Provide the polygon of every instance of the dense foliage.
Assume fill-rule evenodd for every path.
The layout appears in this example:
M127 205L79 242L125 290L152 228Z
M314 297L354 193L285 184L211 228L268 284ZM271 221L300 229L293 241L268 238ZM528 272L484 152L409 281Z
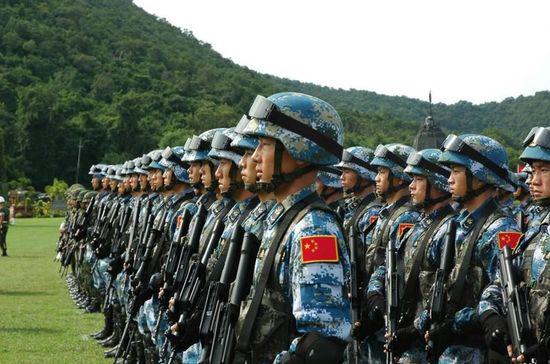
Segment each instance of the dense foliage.
M88 165L98 162L120 162L158 147L182 144L187 136L209 128L234 125L256 95L291 90L306 92L321 97L334 104L340 112L346 125L346 145L361 144L373 147L380 142L397 141L411 143L428 107L426 102L403 97L389 97L366 91L344 91L263 75L240 66L223 57L191 34L145 12L128 0L50 0L46 1L13 0L0 2L0 181L4 182L24 178L30 179L35 187L41 189L56 177L73 182L76 171L78 139L84 140L79 178L84 179ZM550 114L550 93L542 92L532 97L524 97L476 106L466 102L450 105L436 104L434 114L447 130L464 131L487 131L499 136L516 157L519 149L519 137Z

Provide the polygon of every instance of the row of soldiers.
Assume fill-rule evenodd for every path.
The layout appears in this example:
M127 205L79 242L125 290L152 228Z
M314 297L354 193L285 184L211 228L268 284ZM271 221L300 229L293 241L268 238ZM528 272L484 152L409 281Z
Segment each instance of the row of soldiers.
M105 353L121 363L421 363L548 362L550 334L550 271L545 267L550 255L548 204L550 200L550 128L534 127L525 140L521 160L528 165L522 174L509 171L507 152L499 142L480 134L449 135L440 148L420 150L398 143L380 145L374 150L360 146L343 149L343 126L337 111L323 100L304 94L287 92L257 98L235 128L213 129L188 139L185 145L156 150L119 165L94 165L90 170L94 192L75 188L69 190L69 210L58 245L58 257L64 267L71 267L70 288L77 304L91 312L101 308L105 317L105 328L93 335L102 345L114 347Z

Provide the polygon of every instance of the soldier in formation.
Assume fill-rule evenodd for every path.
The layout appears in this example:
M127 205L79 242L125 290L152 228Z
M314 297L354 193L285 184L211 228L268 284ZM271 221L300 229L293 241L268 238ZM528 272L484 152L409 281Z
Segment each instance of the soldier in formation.
M118 165L97 164L90 168L92 191L75 184L67 190L68 213L61 227L56 254L76 304L89 312L102 311L105 328L91 336L108 349L104 354L119 363L423 363L548 362L550 327L546 262L549 258L548 202L550 198L550 129L535 127L527 137L521 160L528 165L521 173L511 174L505 149L496 140L477 134L449 135L440 149L415 150L406 144L380 144L373 150L361 145L343 149L344 129L338 112L325 101L309 95L287 92L257 97L235 127L208 130L178 146L155 150Z

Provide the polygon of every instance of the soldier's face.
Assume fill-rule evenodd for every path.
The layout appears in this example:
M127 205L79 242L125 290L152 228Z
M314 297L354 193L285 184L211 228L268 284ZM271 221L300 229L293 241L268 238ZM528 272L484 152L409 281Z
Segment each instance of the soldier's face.
M109 186L109 181L108 179L104 177L101 182L102 188L105 189Z
M423 176L418 175L414 175L411 182L409 186L410 193L413 203L418 204L423 203L426 199L427 183L427 179Z
M537 161L532 164L532 174L531 183L530 187L532 191L532 195L535 200L538 200L550 197L550 163L546 162Z
M239 164L241 171L241 176L244 183L252 185L256 183L256 169L257 163L252 159L253 151L246 151L241 160Z
M191 162L190 167L189 165L188 171L189 179L191 184L199 183L201 180L201 173L200 175L201 163L199 162Z
M353 188L357 183L359 177L357 173L351 169L347 168L343 168L342 170L342 174L340 177L344 190L348 190Z
M109 184L110 186L111 191L116 191L118 186L118 182L115 180L110 180Z
M149 184L149 182L148 175L144 174L140 174L139 177L139 182L141 189L141 190L145 191L147 188Z
M100 180L96 177L94 176L91 180L91 184L94 190L97 190L100 186Z
M201 181L206 188L211 187L212 185L212 178L211 167L209 163L204 161L201 165L200 171Z
M171 185L174 181L174 174L172 170L168 169L162 174L163 182L164 186L171 186Z
M456 165L451 165L451 172L448 181L451 193L453 197L462 197L466 196L467 190L467 185L466 168L462 166Z
M124 194L126 190L126 184L124 182L120 182L118 185L118 190L119 194Z
M220 192L227 192L230 188L231 182L231 178L230 174L232 165L232 161L225 159L221 159L215 173L215 176L219 184Z
M132 174L130 178L130 182L131 190L137 190L139 186L139 175L135 174Z
M276 142L274 138L259 138L259 144L252 156L253 159L256 164L256 177L258 181L267 183L271 181L274 171L275 150Z
M163 173L162 171L158 169L154 169L150 174L150 175L152 178L152 182L151 184L154 190L156 190L160 189L163 185Z
M391 174L389 169L385 167L378 167L378 172L375 179L375 188L377 195L381 195L387 192L389 188L390 184L390 182Z

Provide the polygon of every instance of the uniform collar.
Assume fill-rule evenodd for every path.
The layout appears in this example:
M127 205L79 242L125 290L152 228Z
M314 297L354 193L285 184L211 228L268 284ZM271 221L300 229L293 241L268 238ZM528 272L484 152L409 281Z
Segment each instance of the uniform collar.
M293 206L312 194L316 192L315 184L311 184L304 187L295 193L288 196L280 203L276 203L270 212L267 217L267 224L271 225L275 224L283 214Z
M495 206L498 206L498 203L495 198L489 198L480 205L477 209L470 213L465 209L458 217L457 221L462 228L469 231L475 224L475 222L479 220L482 216L486 215L486 211L489 209L494 209Z

